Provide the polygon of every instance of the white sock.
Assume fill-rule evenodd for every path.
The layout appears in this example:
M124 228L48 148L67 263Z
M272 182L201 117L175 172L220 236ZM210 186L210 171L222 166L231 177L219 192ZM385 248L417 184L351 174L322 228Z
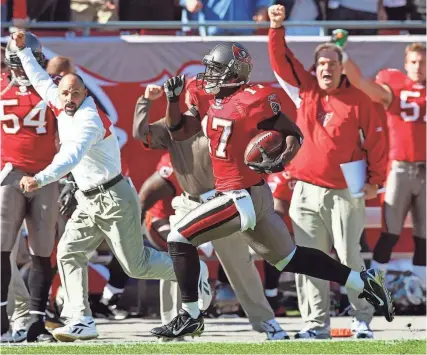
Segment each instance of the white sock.
M360 273L352 270L350 273L345 285L346 287L359 292L362 293L364 288L364 282L361 278Z
M102 299L108 300L108 301L116 294L123 293L124 291L124 289L120 289L113 286L108 283L107 283L103 290Z
M197 300L196 302L184 302L182 303L182 307L193 319L197 319L198 318L200 314L200 311Z
M426 266L412 265L412 272L419 278L420 278L423 284L424 289L426 289Z
M265 289L265 296L270 297L276 297L278 294L278 289L276 288L274 289Z
M377 269L384 272L385 274L387 271L388 263L383 264L378 262L374 260L372 260L370 266L370 268Z

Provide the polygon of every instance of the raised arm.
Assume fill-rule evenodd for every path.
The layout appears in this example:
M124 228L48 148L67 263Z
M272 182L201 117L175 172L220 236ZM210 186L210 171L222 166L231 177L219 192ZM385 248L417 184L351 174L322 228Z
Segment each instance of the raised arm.
M70 172L82 159L91 147L104 137L105 131L101 119L95 109L89 108L85 108L83 113L78 111L74 117L75 121L75 132L70 136L71 138L62 142L59 152L55 156L51 164L34 176L35 179L40 187L58 180Z
M138 140L142 141L146 147L154 149L167 147L167 140L170 139L164 119L158 121L153 124L149 124L149 112L152 102L153 101L161 97L163 92L161 87L156 85L148 85L143 96L138 99L135 109L133 125L133 137Z
M16 42L16 46L21 49L17 53L26 74L31 84L40 96L48 105L55 113L60 107L58 92L58 88L45 70L39 65L30 48L25 47L25 32L14 32L14 38Z
M288 94L297 106L299 105L299 93L300 89L306 86L311 82L315 80L309 72L305 70L302 64L294 55L287 45L285 39L285 31L282 25L285 18L285 8L281 5L274 5L269 8L270 24L268 47L271 66L278 81L281 86Z
M359 67L354 61L349 58L347 53L344 56L343 64L346 75L351 83L353 85L362 91L369 96L371 100L375 102L382 103L386 109L390 106L393 96L391 89L386 85L384 85L377 83L372 79L363 77Z
M368 179L367 183L371 185L383 185L386 178L387 160L388 151L386 133L386 128L378 115L374 105L367 96L362 93L359 94L363 95L359 104L358 109L359 125L363 135L364 140L362 146L366 153L367 159ZM375 193L372 197L376 197L376 190Z

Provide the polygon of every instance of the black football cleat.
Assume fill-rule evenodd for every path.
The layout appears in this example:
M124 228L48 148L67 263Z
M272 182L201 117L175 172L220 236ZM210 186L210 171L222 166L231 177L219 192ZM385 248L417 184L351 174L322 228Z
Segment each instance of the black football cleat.
M383 272L375 269L369 269L361 272L361 277L364 282L364 287L363 291L359 296L359 298L364 298L380 312L384 315L387 321L390 322L394 319L394 308L390 292L388 290L385 285L384 280L384 276Z
M150 333L159 338L171 340L177 338L181 338L185 336L199 336L203 333L204 329L204 319L201 313L197 319L192 318L185 310L181 309L178 314L170 323L163 326L152 329Z

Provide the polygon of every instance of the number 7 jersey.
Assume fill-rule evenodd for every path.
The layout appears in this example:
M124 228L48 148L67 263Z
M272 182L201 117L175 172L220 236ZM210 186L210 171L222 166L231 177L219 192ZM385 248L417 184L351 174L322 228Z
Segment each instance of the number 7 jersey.
M14 86L9 84L8 73L2 73L1 78L0 117L1 170L8 161L15 167L27 173L34 174L42 170L51 163L56 153L55 137L57 129L55 116L32 87Z
M381 84L385 84L392 90L393 98L391 105L387 110L387 120L389 135L389 144L390 146L389 159L392 160L412 162L419 162L426 161L426 89L425 85L421 85L414 82L399 70L393 69L386 69L381 71L377 74L376 81Z
M210 100L210 107L202 122L203 131L209 141L209 148L215 180L215 186L218 191L228 191L248 188L260 182L261 175L248 168L244 161L244 153L248 144L253 137L263 131L258 128L259 123L276 115L280 110L280 102L277 96L270 88L266 88L260 85L243 85L239 90L222 100Z

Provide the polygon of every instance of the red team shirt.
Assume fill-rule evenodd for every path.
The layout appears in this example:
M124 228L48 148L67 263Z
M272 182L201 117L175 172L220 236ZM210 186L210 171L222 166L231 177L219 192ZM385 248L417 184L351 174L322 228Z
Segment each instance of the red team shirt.
M32 87L12 86L0 97L0 107L1 127L0 131L1 151L1 169L9 161L13 166L28 173L35 174L42 170L50 164L57 151L55 144L56 133L57 129L55 116ZM9 84L8 73L2 73L1 78L1 91L5 90Z
M203 131L209 141L209 148L215 180L216 191L224 191L244 189L257 184L261 179L260 175L248 168L244 162L244 152L249 142L254 136L262 131L257 128L258 123L275 115L280 107L277 96L270 88L266 88L260 85L244 85L230 96L222 100L209 99L210 106L202 121Z
M421 162L426 161L426 86L415 83L400 71L395 69L386 69L381 71L377 74L376 81L381 84L389 86L393 94L393 100L387 111L387 120L389 135L389 143L390 147L389 154L389 159L392 160L412 162Z
M171 162L169 153L165 153L161 158L155 170L160 174L160 176L164 179L170 183L174 187L176 196L182 193L182 191L175 176ZM149 211L151 216L161 219L168 219L170 215L174 214L174 211L171 205L171 203L173 196L157 201Z
M291 203L292 196L295 185L297 181L296 179L292 178L291 174L287 171L271 174L267 176L267 181L269 185L272 192L274 198L285 201L289 204ZM293 230L292 223L289 215L284 216L284 221L288 229L292 234Z

